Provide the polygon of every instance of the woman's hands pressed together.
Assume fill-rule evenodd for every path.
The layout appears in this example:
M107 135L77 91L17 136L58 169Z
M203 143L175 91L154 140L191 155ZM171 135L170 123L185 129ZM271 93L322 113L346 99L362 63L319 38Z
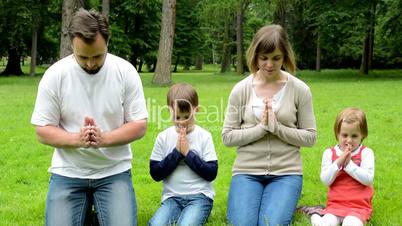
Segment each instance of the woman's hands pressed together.
M261 123L268 131L272 132L274 131L276 122L277 122L275 114L273 111L272 104L272 99L268 98L265 98L263 102L264 102L264 110L261 117Z

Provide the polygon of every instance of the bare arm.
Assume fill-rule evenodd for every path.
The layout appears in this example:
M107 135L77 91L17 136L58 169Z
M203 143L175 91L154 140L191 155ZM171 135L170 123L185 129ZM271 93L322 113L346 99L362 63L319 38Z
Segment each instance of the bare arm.
M125 123L120 127L114 130L107 132L101 132L99 128L95 127L91 136L91 146L96 147L107 147L123 145L130 143L135 140L142 138L145 134L147 127L147 122L146 118L141 120L133 121Z
M44 144L59 148L68 148L91 147L104 147L117 146L127 144L135 140L142 138L145 134L147 126L147 119L134 121L123 124L122 126L114 130L107 132L102 132L97 126L83 126L79 133L70 133L57 126L36 126L36 133L40 142Z
M82 138L85 137L85 134L77 133L70 133L59 127L55 126L47 125L49 126L36 126L36 134L40 142L46 145L52 146L58 148L72 148L85 147L89 144L84 141L86 140L81 140L80 137ZM89 133L88 130L87 133Z

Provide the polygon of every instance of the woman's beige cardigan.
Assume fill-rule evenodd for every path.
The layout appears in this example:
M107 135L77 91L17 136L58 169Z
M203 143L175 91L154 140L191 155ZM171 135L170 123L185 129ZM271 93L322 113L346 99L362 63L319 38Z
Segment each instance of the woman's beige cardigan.
M233 175L240 174L265 175L302 175L302 165L300 153L300 147L305 146L313 146L316 140L316 124L313 110L312 97L309 87L303 82L290 74L285 72L288 76L287 84L279 107L275 113L277 122L272 133L267 131L260 123L260 120L256 118L251 108L252 98L252 82L253 74L236 84L229 97L222 134L223 143L227 146L237 146L237 156L233 168Z

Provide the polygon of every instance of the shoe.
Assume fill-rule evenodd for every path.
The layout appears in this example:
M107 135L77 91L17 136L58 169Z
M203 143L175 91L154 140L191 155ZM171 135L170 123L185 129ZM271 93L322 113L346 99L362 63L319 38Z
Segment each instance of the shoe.
M325 207L322 205L317 205L313 206L300 206L295 210L301 212L303 212L301 213L308 215L306 216L310 216L314 214L317 214L321 216L321 209L322 211Z

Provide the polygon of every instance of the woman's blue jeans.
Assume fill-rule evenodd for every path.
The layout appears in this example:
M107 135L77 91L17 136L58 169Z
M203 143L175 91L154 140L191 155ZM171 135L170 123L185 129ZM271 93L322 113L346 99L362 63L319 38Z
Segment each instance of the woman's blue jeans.
M123 226L130 226L137 225L137 210L134 189L132 183L131 172L129 170L118 174L100 179L82 179L66 177L54 174L51 175L48 194L46 204L46 225L51 226L78 226L83 225L87 211L93 204L95 208L100 226L112 226L116 225Z
M290 225L295 210L301 193L302 185L302 175L293 175L275 176L271 175L261 176L240 174L242 175L234 175L231 182L228 200L228 209L227 216L229 224L235 226L265 226Z
M210 213L213 206L213 200L202 194L198 194L196 195L178 196L169 198L163 201L160 207L151 219L149 223L150 226L168 226L172 225L185 226L195 226L204 225Z

